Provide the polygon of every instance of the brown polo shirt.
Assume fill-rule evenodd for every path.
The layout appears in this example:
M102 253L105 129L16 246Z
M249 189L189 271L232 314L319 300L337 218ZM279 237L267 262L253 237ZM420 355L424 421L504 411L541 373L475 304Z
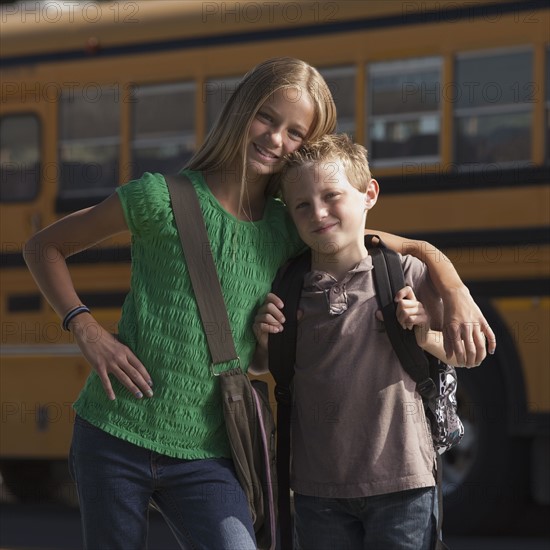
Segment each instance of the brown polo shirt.
M371 259L369 255L339 282L325 272L313 271L307 274L300 304L303 315L299 323L294 392L291 486L297 492L306 495L339 498L355 498L435 485L434 473L435 455L429 428L420 397L415 391L415 384L402 368L380 321L374 316L378 308L375 294ZM430 280L425 265L411 256L403 256L402 261L406 280L432 317L432 327L441 323L441 302Z

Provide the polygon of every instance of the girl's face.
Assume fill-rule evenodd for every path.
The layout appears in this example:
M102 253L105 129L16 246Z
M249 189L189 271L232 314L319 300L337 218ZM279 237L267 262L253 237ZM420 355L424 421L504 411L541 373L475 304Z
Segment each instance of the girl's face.
M250 127L246 149L246 160L248 171L259 176L268 176L280 170L283 164L283 157L299 148L308 134L314 118L314 104L308 93L300 88L289 88L276 90L261 106L253 120Z

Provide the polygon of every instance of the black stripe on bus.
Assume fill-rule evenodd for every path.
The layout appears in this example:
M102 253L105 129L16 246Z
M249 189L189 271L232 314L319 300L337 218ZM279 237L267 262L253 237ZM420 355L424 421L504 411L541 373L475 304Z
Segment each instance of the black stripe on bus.
M438 192L472 189L479 190L532 185L539 186L548 184L550 177L550 166L533 166L500 169L490 164L481 169L470 168L466 165L460 166L460 173L458 165L443 168L439 165L423 165L412 162L408 163L404 162L401 175L383 176L379 177L379 184L384 195ZM108 197L108 193L103 196L76 197L69 198L57 197L55 204L55 213L60 214L68 213L93 206ZM373 167L373 174L376 178L376 167Z
M71 256L67 260L68 264L78 265L87 264L110 263L129 263L131 260L131 250L129 246L123 245L118 247L102 248L96 248L88 249Z
M427 232L409 233L403 236L413 239L427 241L439 248L443 250L458 248L469 248L498 247L502 249L509 247L524 247L545 245L550 243L550 228L546 226L523 229L502 229L438 232Z
M104 263L129 263L131 260L131 250L129 246L119 246L121 247L101 248L95 248L82 251L68 258L67 263L75 265L80 265L84 264L93 265ZM4 268L18 268L26 266L22 254L19 252L0 253L0 265Z
M436 164L425 164L414 162L403 162L402 173L396 176L382 176L378 178L381 190L384 195L395 194L407 194L423 192L435 192L471 189L479 190L534 185L547 185L550 179L550 166L539 166L533 165L514 168L507 167L500 169L494 164L480 165L458 165L444 166ZM375 165L372 169L374 177L377 177Z
M504 248L512 246L530 246L545 245L550 243L550 228L544 226L519 229L501 229L439 232L406 233L405 237L413 239L426 240L443 250L455 248L466 247L478 248L483 247L499 247ZM127 263L131 261L131 250L129 246L106 248L96 248L83 251L67 259L70 264L87 265L95 265L101 263ZM0 253L0 265L4 268L16 268L26 266L20 252Z
M464 280L465 283L473 297L482 296L489 298L520 297L544 297L550 295L550 287L548 278L526 278L524 279L512 279L482 280Z
M38 293L34 293L30 294L20 294L7 296L7 311L12 313L19 312L27 312L40 311L42 307L42 296Z
M92 309L97 308L120 308L122 305L127 294L127 291L107 291L103 292L80 292L79 296L82 302ZM40 294L36 293L31 293L27 294L21 294L8 296L7 301L7 310L11 313L21 313L36 312L42 310L42 298Z
M548 278L525 278L527 279L495 280L480 281L472 280L466 280L465 282L475 299L480 296L487 298L518 297L534 297L547 296L549 292ZM107 308L121 308L128 291L105 291L103 292L79 292L79 296L82 302L92 309ZM25 295L8 296L8 312L13 313L21 313L41 310L42 300L40 294L33 293Z
M97 195L85 197L73 197L69 198L57 197L55 204L55 212L58 214L71 213L97 204L108 197L110 193L106 193L105 195Z
M83 303L92 309L97 308L121 308L128 291L113 291L111 292L79 292L79 297Z
M481 5L477 4L430 11L421 7L416 13L404 13L380 17L321 23L283 28L264 29L245 33L215 35L131 44L105 48L92 58L162 52L177 49L186 49L255 42L261 42L356 31L413 25L453 22L463 19L472 20L482 18L496 22L501 15L546 9L547 4L541 0L525 0ZM7 57L1 60L4 68L21 65L54 62L89 58L90 54L83 49L61 52Z

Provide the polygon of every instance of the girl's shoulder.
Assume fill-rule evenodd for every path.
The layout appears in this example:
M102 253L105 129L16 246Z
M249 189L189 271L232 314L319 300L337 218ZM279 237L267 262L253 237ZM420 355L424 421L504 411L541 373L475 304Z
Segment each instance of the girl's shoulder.
M155 200L162 200L166 197L168 192L165 179L163 175L159 173L153 173L145 172L141 177L130 181L117 188L117 192L121 200L132 201Z
M130 181L116 189L131 233L138 236L151 231L153 226L158 223L164 223L171 213L170 199L164 176L158 173L144 173L140 178Z

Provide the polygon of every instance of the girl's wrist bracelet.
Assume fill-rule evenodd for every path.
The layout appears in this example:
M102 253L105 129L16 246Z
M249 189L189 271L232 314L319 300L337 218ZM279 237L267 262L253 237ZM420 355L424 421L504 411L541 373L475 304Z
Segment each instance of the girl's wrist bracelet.
M65 331L69 331L69 322L73 319L78 315L82 313L90 313L90 309L85 305L81 305L74 308L67 313L63 319L61 326Z

